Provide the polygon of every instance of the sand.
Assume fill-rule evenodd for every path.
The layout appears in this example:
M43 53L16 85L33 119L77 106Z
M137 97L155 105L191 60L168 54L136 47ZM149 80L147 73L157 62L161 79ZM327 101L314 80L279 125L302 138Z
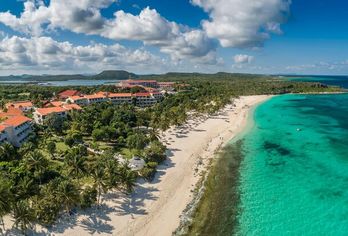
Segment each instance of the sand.
M246 126L249 112L251 107L266 100L269 96L246 96L235 100L234 105L229 105L217 115L208 117L192 118L187 124L181 127L174 127L163 134L162 140L167 143L168 151L168 160L159 166L155 179L150 183L141 180L137 185L133 194L129 196L124 196L119 193L106 194L103 199L103 206L99 209L93 208L87 211L79 213L75 216L63 219L55 226L49 230L36 227L36 233L50 233L54 235L114 235L165 236L170 235L179 226L181 214L192 199L193 191L201 176L202 171L207 168L210 159L214 157L217 150L242 131Z

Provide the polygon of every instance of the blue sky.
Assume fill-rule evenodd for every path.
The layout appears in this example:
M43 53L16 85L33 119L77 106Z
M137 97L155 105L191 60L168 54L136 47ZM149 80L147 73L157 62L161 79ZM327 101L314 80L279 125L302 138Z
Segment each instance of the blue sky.
M340 0L256 0L178 0L174 1L152 0L82 0L78 1L58 0L2 0L0 7L0 75L30 73L34 74L49 73L95 73L107 69L123 69L139 73L161 73L170 71L201 72L213 73L218 71L256 73L315 74L348 74L348 2Z

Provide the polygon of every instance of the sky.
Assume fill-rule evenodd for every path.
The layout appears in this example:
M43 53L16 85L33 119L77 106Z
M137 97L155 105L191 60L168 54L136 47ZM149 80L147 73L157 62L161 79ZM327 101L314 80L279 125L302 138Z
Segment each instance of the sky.
M81 0L77 1L65 0L0 0L0 75L21 74L67 74L76 73L89 74L98 73L104 70L126 70L140 74L175 72L194 72L215 73L220 71L265 74L311 74L348 75L348 2L343 0L177 0Z

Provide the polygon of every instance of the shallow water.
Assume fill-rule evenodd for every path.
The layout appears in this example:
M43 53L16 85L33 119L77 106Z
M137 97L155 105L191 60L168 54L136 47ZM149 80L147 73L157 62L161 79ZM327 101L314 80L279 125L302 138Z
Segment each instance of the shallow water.
M342 95L290 95L278 96L259 106L254 113L255 126L244 136L243 145L244 158L241 164L238 190L240 194L239 214L237 218L238 226L235 230L237 235L348 235L348 94Z

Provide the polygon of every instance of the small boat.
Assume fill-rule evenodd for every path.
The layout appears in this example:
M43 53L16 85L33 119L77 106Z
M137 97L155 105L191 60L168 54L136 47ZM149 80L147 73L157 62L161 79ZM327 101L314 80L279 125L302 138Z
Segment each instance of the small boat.
M300 131L302 130L299 128L297 128L298 133Z

